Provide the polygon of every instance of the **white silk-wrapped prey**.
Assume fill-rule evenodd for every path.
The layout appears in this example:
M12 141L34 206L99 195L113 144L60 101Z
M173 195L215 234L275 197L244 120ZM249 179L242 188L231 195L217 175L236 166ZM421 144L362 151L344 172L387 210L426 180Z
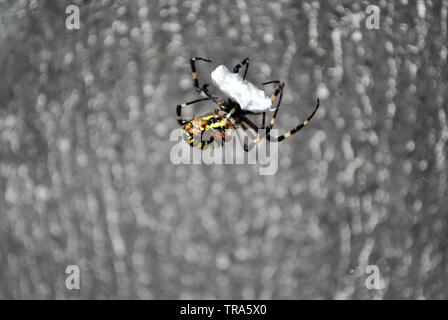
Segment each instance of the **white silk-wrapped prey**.
M272 106L272 102L270 98L266 96L264 91L259 89L254 85L246 80L243 80L239 74L230 72L224 65L220 65L210 74L213 82L225 95L238 103L243 110L255 112L263 112L276 110Z

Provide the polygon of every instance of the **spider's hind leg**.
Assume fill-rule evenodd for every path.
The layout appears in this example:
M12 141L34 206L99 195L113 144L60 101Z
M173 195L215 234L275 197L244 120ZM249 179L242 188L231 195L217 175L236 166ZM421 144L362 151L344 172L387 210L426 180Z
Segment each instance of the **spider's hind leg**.
M315 108L309 117L302 123L301 123L294 128L288 132L280 136L275 138L270 136L271 135L267 134L267 139L270 141L276 142L280 142L287 138L296 133L308 124L312 117L314 116L318 109L320 104L319 99L317 99L317 103Z
M273 80L274 81L269 81L262 84L264 85L274 83L278 84L278 86L271 97L272 104L273 103L278 99L277 105L273 116L271 120L269 125L266 128L266 134L269 134L269 132L272 128L274 124L281 104L283 91L285 84L283 81Z

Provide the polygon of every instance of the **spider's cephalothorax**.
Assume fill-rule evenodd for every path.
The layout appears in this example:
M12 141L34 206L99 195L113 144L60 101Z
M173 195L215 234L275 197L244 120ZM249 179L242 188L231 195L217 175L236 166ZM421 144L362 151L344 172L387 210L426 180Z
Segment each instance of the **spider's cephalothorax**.
M288 132L278 137L273 137L269 134L276 120L282 97L284 82L275 80L262 83L264 84L278 84L273 94L269 99L264 92L245 79L248 69L249 61L248 57L234 67L232 73L223 65L218 66L211 74L213 83L226 95L225 99L209 94L207 83L200 87L195 62L199 60L212 62L206 58L192 57L191 66L195 89L203 98L178 105L176 110L178 123L184 127L184 139L193 147L201 149L210 149L221 146L229 138L228 129L235 129L240 128L244 130L252 129L257 132L257 136L252 134L252 141L250 145L244 144L244 150L248 151L263 138L258 135L258 129L265 129L265 136L269 141L279 142L289 137L307 125L319 108L319 99L314 110L307 119ZM194 103L208 100L213 100L219 108L210 112L196 116L190 121L183 120L182 109ZM259 128L245 116L249 114L262 114L262 124ZM267 111L273 111L274 114L269 124L265 128L265 119ZM246 66L243 78L239 74L239 68Z

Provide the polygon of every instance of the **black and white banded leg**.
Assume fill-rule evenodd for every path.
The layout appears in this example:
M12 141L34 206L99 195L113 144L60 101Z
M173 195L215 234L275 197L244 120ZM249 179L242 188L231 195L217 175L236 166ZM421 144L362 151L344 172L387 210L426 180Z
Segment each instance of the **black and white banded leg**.
M270 141L276 142L280 142L296 133L308 124L309 122L316 113L318 109L320 104L319 99L317 99L317 103L315 108L309 117L302 123L301 123L291 130L286 133L282 135L277 137L272 137L268 133L266 138Z
M199 84L198 75L196 68L196 61L200 60L203 61L211 63L212 62L211 60L199 57L192 57L190 60L191 67L193 80L193 85L197 92L203 96L204 97L210 97L210 96L207 89L208 85L209 84L203 84L205 85L201 88Z
M178 124L182 126L186 124L188 121L182 118L182 109L192 104L203 101L210 100L213 98L209 97L204 97L206 98L202 98L198 99L188 102L177 105L176 110Z
M268 136L270 131L272 128L274 124L281 104L284 85L286 84L282 81L274 80L273 81L269 81L262 84L264 85L273 83L278 84L278 85L271 98L272 103L274 103L277 99L277 106L276 106L274 114L269 124L266 128L265 133L266 136ZM257 137L248 145L244 143L244 150L247 152L253 148L256 144L260 142L263 137L261 136L257 133ZM262 129L264 129L265 123L265 113L263 113L262 124L261 130Z
M249 58L245 58L241 63L237 64L234 68L233 73L238 73L240 68L244 66L244 65L246 66L245 71L243 76L243 80L245 79L248 71L249 63L250 65L250 60Z

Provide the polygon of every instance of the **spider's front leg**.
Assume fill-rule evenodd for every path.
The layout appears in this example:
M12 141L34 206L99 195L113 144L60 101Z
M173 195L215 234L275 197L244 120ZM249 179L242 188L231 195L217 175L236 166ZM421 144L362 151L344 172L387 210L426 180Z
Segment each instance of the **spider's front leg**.
M211 63L212 62L211 60L199 57L192 57L190 60L191 67L193 80L194 84L193 85L197 92L201 94L202 96L206 97L210 97L210 94L209 94L207 89L208 85L206 84L201 88L199 84L198 75L198 74L196 70L196 60L200 60Z
M243 76L243 80L245 79L248 71L249 63L250 65L250 60L249 58L245 58L241 63L237 64L234 68L233 73L238 73L240 68L244 66L244 65L246 66L245 71Z
M188 106L189 105L199 102L213 99L210 97L206 97L204 98L198 99L188 102L178 105L177 106L176 111L178 124L182 126L186 124L188 121L182 118L182 108L184 108Z

